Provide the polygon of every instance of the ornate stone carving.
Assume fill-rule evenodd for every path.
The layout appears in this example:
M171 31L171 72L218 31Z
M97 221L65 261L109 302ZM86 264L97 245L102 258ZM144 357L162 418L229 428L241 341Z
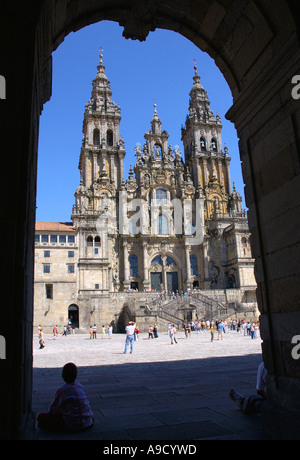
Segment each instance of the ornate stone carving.
M154 31L156 28L156 12L158 1L156 0L136 0L132 2L132 7L130 12L125 23L120 22L120 25L124 26L123 36L127 39L139 40L140 41L145 41L150 31Z

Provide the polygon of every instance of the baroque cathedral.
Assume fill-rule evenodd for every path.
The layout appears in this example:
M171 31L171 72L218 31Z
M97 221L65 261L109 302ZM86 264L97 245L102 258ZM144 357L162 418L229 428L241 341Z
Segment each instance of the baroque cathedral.
M128 179L124 178L125 144L120 134L121 109L112 99L112 93L101 54L97 74L93 82L92 95L84 110L83 138L79 162L80 184L75 193L75 200L70 223L36 222L35 323L49 327L54 324L64 324L71 318L77 328L87 329L91 323L117 322L125 305L142 310L163 292L166 299L173 299L186 292L199 292L208 298L243 306L251 311L256 303L256 286L246 213L242 209L242 199L230 177L230 157L227 146L223 145L221 117L211 110L208 95L202 85L195 65L188 114L180 132L185 154L169 145L169 133L164 130L155 105L149 131L144 134L145 144L135 148L136 164L130 167Z

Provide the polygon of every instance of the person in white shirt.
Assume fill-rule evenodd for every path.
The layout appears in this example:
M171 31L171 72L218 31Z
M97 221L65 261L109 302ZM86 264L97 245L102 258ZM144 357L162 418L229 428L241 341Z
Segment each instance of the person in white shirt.
M252 415L257 414L261 414L266 400L267 399L266 386L267 377L268 373L263 362L259 366L257 374L256 395L252 395L248 397L238 394L233 388L229 392L229 396L232 401L236 403L239 408L243 411L243 413Z
M126 327L125 330L126 334L126 338L125 345L124 354L126 354L130 344L130 351L131 355L133 353L134 335L136 326L134 322L130 321Z

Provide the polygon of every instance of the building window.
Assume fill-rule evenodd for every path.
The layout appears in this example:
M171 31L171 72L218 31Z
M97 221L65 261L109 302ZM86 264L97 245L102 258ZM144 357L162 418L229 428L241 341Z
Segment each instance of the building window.
M193 255L190 255L190 260L191 272L191 276L198 276L199 272L198 271L198 265L197 256L195 254L191 254Z
M158 265L163 266L163 262L162 261L161 256L158 256L156 257L152 260L151 265L152 266Z
M99 129L95 129L93 135L93 144L96 145L100 145L100 133Z
M47 284L46 287L46 299L53 299L53 285L51 284Z
M216 152L217 152L217 142L215 138L213 138L211 144L211 149Z
M138 276L138 257L135 255L130 255L129 259L130 269L130 277L135 278L139 277Z
M50 242L53 243L57 243L57 235L50 235Z
M75 236L73 235L69 235L68 238L68 243L75 243Z
M87 246L89 247L93 247L93 238L92 236L88 236L87 239Z
M101 245L101 240L99 236L96 236L95 239L95 247L100 247Z
M99 284L95 284L95 290L99 290Z
M40 235L37 235L36 233L35 238L35 243L39 243L40 241Z
M160 205L164 205L168 203L167 195L167 191L162 189L158 189L157 191L156 189L156 203Z
M166 266L171 266L172 264L175 268L177 266L176 262L169 256L167 256L166 261Z
M107 133L107 146L113 146L113 134L112 130L108 130Z
M74 264L68 264L68 273L73 274L75 272L75 268Z
M43 267L43 273L46 274L50 274L50 265L48 264L44 264Z
M44 243L48 243L49 239L48 235L41 235L41 242Z
M167 216L160 214L158 217L158 235L169 235L169 224Z
M59 235L59 243L66 243L66 235Z
M44 256L45 258L49 258L50 256L50 252L51 251L48 250L44 251Z
M204 138L202 136L200 140L201 151L206 151L206 142Z
M94 254L97 255L99 254L99 249L98 248L94 248Z
M74 251L68 251L68 258L74 258Z

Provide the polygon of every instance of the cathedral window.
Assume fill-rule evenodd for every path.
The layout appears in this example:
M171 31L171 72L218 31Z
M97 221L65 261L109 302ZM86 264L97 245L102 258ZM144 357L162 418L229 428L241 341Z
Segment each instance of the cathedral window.
M94 129L93 138L93 144L96 145L100 145L100 133L99 129Z
M213 151L217 152L218 148L217 150L217 142L215 138L213 138L211 143L211 147Z
M159 189L157 190L156 191L156 203L160 205L164 205L168 203L167 192L167 191L163 189Z
M167 216L163 214L159 214L158 219L158 227L157 231L158 235L169 235L169 222Z
M175 261L169 256L167 256L166 261L166 266L170 266L172 265L176 267L177 265Z
M112 130L108 130L107 133L107 146L113 146L113 132Z
M198 265L197 256L195 254L191 254L190 257L191 275L194 276L198 276L199 272L198 271Z
M139 277L138 276L138 258L137 256L132 254L132 255L129 256L130 272L130 277L135 278Z
M95 247L100 247L101 245L101 240L99 236L96 236L95 239Z
M200 140L201 151L206 151L206 142L204 138L202 136Z
M248 252L248 242L246 238L244 238L246 237L242 238L241 243L242 241L242 247L243 255L246 256Z
M151 266L159 265L161 266L163 265L162 260L160 256L158 256L154 258L151 263Z
M88 236L87 239L87 245L88 247L92 247L93 245L93 238L92 236Z

